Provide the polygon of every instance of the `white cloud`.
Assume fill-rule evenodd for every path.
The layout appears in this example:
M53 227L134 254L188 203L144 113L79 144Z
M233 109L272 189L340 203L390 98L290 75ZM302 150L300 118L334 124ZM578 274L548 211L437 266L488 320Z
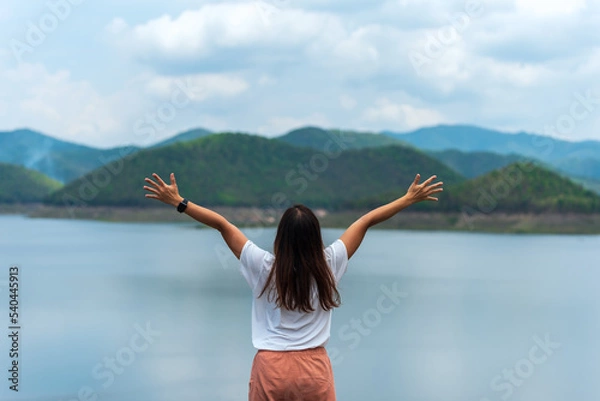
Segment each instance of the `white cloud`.
M10 7L4 3L0 3L0 21L7 20L11 18L12 14Z
M487 71L490 78L495 80L500 84L506 83L511 85L514 87L530 87L541 82L547 82L548 78L551 78L550 73L545 66L534 65L521 63L498 62L490 60L486 60L487 62L482 63L481 69Z
M113 103L110 97L104 98L97 93L89 82L72 80L69 72L64 69L53 74L40 64L30 64L24 63L13 69L0 70L0 80L11 83L1 91L0 98L4 98L8 107L4 110L3 121L12 127L41 127L66 139L78 142L85 137L87 143L93 135L119 132L120 128L118 106L126 106Z
M146 91L168 101L173 95L173 91L179 88L185 88L186 93L192 101L202 101L211 97L230 97L238 95L246 91L249 87L248 83L242 78L228 74L195 74L176 77L154 76L148 78L145 84Z
M121 18L114 18L105 28L108 33L113 35L117 35L121 34L126 31L129 27L125 20Z
M115 36L115 40L125 44L136 56L144 60L166 59L171 60L199 60L206 59L220 50L227 51L251 50L253 52L265 51L265 47L272 49L300 49L314 42L336 42L338 37L344 33L337 17L327 14L309 12L297 9L277 9L276 13L267 15L255 2L206 4L197 10L184 12L175 18L168 15L129 28L118 18L106 27L107 32L119 31L121 35Z
M357 104L357 100L352 97L348 95L342 94L344 95L340 95L339 99L341 107L347 110L351 110L355 108Z
M577 71L573 72L579 76L591 78L597 76L598 71L600 71L600 46L585 55L581 63L577 67Z
M406 47L413 39L411 34L393 26L375 23L352 24L337 15L326 12L303 10L291 7L292 3L283 7L275 7L260 1L251 2L207 4L196 10L186 11L176 17L165 15L142 24L128 26L119 17L106 27L107 33L119 32L113 36L113 42L141 61L159 70L163 69L177 73L182 69L194 71L225 70L268 69L271 77L282 68L298 64L310 64L338 72L339 76L372 76L382 69L398 71L398 66L407 65ZM262 8L277 10L271 13L265 12Z
M379 52L377 48L369 39L369 34L373 31L378 31L380 27L361 27L350 34L350 36L340 41L334 48L334 52L336 56L349 62L373 63L379 61Z
M193 104L234 97L247 90L250 86L241 78L224 74L199 74L180 77L165 77L152 74L144 74L129 82L124 88L113 93L100 94L89 81L73 79L69 71L63 70L53 73L48 71L43 65L23 63L12 69L0 70L0 82L10 82L10 86L0 89L0 116L5 125L12 128L27 127L40 130L62 139L103 147L109 144L113 146L133 143L154 142L177 131L182 117L193 110ZM142 137L136 134L136 122L156 119L157 113L159 117L151 136ZM216 126L222 126L218 119L204 113L204 121L211 121ZM169 116L160 119L160 112Z
M382 127L393 125L393 128L406 128L411 129L426 126L439 124L446 121L444 117L437 111L425 108L420 108L407 104L400 104L394 103L384 97L377 101L375 106L365 110L363 114L363 118L370 122L380 123Z
M407 57L411 49L423 51L424 41L451 23L453 16L465 10L465 0L375 0L350 0L342 2L275 0L253 0L146 2L144 7L130 7L114 0L86 4L27 59L39 63L17 66L8 46L0 47L0 130L27 126L67 139L105 147L137 140L131 133L136 122L168 103L179 82L198 90L192 102L151 138L153 142L185 129L199 126L275 135L306 124L353 129L405 129L451 121L539 132L556 118L557 111L570 105L572 93L594 86L600 64L600 48L594 35L600 23L600 2L568 1L484 0L483 14L471 20L458 39L445 44L441 53L431 58L419 77ZM28 3L3 2L0 8L13 15L0 26L0 40L7 44L12 36L26 28L25 22L40 11ZM577 137L600 139L597 120L589 119L578 127Z
M519 11L537 16L562 16L572 14L582 10L586 7L586 0L567 0L569 1L561 0L515 0L516 7Z
M277 79L268 74L262 74L259 79L258 81L258 85L261 86L269 86L277 84Z

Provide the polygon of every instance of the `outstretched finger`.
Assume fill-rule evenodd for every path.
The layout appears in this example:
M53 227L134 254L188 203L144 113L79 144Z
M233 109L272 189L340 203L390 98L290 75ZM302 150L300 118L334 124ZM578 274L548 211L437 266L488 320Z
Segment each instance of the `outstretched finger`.
M435 197L429 196L425 199L432 201L439 201L439 199Z
M143 188L148 191L152 192L156 194L158 194L158 193L157 189L146 186L143 187Z
M416 185L418 185L420 178L420 174L417 173L414 180L413 184Z
M159 184L149 178L148 179L146 176L145 181L148 183L157 188L159 188Z
M175 185L176 187L176 181L174 173L171 173L170 175L171 185Z
M436 179L437 177L436 175L432 175L431 177L426 180L423 184L425 186L429 185L432 181Z
M166 186L166 184L158 174L154 173L152 174L153 176L161 185Z

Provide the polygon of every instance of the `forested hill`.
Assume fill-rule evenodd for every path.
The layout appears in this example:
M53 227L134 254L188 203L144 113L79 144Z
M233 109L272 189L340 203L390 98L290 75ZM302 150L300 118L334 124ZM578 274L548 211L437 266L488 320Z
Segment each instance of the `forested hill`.
M396 145L404 145L421 150L468 178L473 178L523 159L539 160L558 172L585 183L592 188L597 188L600 181L600 141L571 142L549 137L522 133L511 134L465 125L440 125L402 134L387 132L380 134L314 127L297 128L275 139L299 147L311 148L322 153L333 143L345 150ZM76 179L103 165L141 150L140 146L130 146L101 149L65 141L26 128L8 132L0 132L0 162L18 165L40 172L63 183ZM153 149L178 143L193 141L211 135L212 131L202 128L194 128L144 148Z
M518 162L480 177L449 187L445 195L445 201L440 205L440 210L457 211L468 209L475 212L488 213L495 211L514 213L522 213L527 212L536 213L547 212L600 213L600 196L565 178L536 164Z
M0 163L0 174L2 186L0 184L0 203L23 203L40 202L53 191L60 188L62 184L36 171L30 170L23 167L4 163Z
M417 171L425 177L435 173L448 184L462 182L463 177L440 162L419 151L399 145L392 146L341 151L340 146L334 144L326 150L321 151L289 145L279 140L250 135L225 133L159 148L142 150L111 169L98 169L71 183L48 198L49 203L81 202L89 205L156 206L155 201L144 198L144 178L155 172L166 179L171 172L175 172L182 195L204 205L212 205L276 207L298 202L314 207L324 207L332 210L360 204L362 200L384 193L400 196L406 191Z
M371 133L361 133L352 131L336 130L328 130L317 127L303 127L289 132L282 136L276 138L279 140L294 145L304 147L308 147L317 150L323 151L332 143L337 144L344 149L357 149L386 146L391 145L407 145L407 143L386 135Z

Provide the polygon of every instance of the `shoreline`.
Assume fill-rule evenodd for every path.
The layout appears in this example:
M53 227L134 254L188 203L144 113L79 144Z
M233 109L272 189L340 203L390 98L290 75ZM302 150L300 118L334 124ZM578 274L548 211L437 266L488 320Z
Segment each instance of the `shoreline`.
M401 212L389 220L378 225L377 228L428 231L454 231L492 233L549 234L600 234L600 214L561 214L555 213L533 214L509 214L498 212L471 216L455 212L449 213L416 212L407 210ZM167 206L143 208L129 207L85 207L74 209L40 204L18 205L0 205L0 215L18 214L33 218L50 218L88 220L95 220L111 222L169 222L176 223L191 222L190 216L176 212ZM266 209L245 207L210 207L240 227L276 227L283 210ZM313 209L323 228L346 228L368 210L355 210L330 212L323 209Z

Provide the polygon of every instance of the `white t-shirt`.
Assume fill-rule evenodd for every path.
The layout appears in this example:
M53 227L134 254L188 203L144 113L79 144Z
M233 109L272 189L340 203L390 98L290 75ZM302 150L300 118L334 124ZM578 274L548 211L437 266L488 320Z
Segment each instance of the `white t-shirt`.
M283 351L288 350L302 350L326 345L330 337L331 318L332 310L325 311L320 307L317 293L313 301L314 311L309 313L279 308L274 302L269 302L267 292L258 298L267 280L275 258L273 254L262 249L248 239L242 250L240 257L240 270L253 292L252 317L252 339L254 347L258 349ZM332 270L336 285L347 269L348 260L346 247L342 241L338 239L324 250L327 263Z

